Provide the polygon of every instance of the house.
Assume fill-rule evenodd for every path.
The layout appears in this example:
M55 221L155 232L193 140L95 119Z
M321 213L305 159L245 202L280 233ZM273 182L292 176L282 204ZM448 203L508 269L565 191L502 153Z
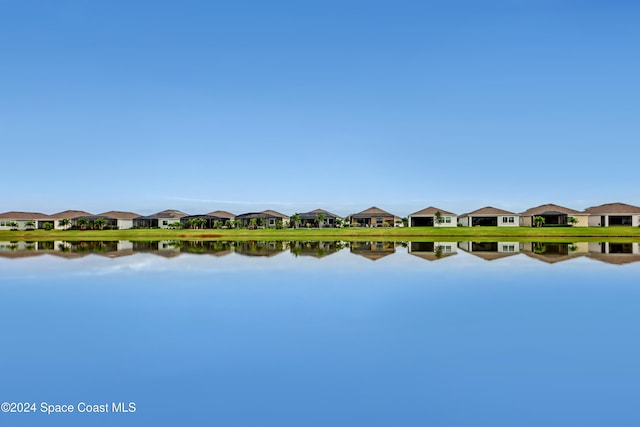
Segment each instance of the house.
M99 217L112 220L112 227L115 227L120 230L133 228L133 220L141 216L136 213L131 212L115 211L109 211L96 215Z
M408 216L408 227L415 227L432 226L435 227L456 227L458 222L456 214L434 207L429 207L413 213Z
M611 203L587 208L584 212L589 214L588 223L590 227L626 226L640 226L640 207L635 206L622 203Z
M337 215L322 209L316 209L310 212L302 213L298 213L300 220L300 226L304 228L307 227L336 227L337 223L337 220L342 220L342 218ZM324 221L320 225L317 219L319 215L324 216Z
M54 221L54 225L55 229L66 229L70 227L75 225L75 220L82 216L92 216L92 214L88 212L79 210L67 210L50 215L50 216ZM68 220L70 224L64 225L64 220Z
M520 214L520 226L530 227L536 225L535 217L542 217L544 221L543 225L550 225L554 226L563 225L570 225L572 220L569 218L574 218L575 222L572 226L583 227L588 227L588 222L589 214L554 204L545 204L530 209Z
M172 224L176 222L180 222L180 219L188 215L188 214L178 210L165 210L151 215L138 217L133 219L133 228L162 228L164 229L173 227Z
M49 226L54 227L54 220L48 215L42 213L10 211L0 214L0 230L7 230L16 229L20 230L33 229L41 229L49 227ZM50 224L48 226L44 224Z
M350 215L349 219L351 227L395 227L397 222L402 220L398 216L394 215L374 206L355 214Z
M236 221L240 221L240 226L245 228L254 226L254 221L256 227L274 228L278 227L279 222L282 227L288 226L289 221L289 217L283 214L273 210L267 210L260 212L254 212L241 214L236 216Z
M458 220L459 225L467 227L486 226L511 227L519 227L519 218L518 214L489 206L487 206L471 212L461 215Z
M227 221L231 221L235 219L235 215L231 213L224 211L214 211L209 213L200 215L188 215L181 218L180 221L184 228L189 228L193 227L193 219L199 219L204 220L198 228L209 228L207 229L215 228L217 221L223 226L227 225Z

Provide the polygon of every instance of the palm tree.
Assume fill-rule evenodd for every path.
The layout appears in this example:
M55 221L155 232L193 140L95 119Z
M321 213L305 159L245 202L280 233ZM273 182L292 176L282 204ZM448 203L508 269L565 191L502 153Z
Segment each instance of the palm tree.
M36 224L34 221L30 220L25 223L25 229L30 231L34 229Z
M575 217L571 216L567 218L567 222L573 226L578 223L578 221Z
M89 221L85 218L79 218L77 221L77 225L80 229L84 230L89 225Z
M218 229L222 228L222 222L221 220L218 220L214 221L214 225L213 223L214 228Z
M13 221L9 222L7 224L11 229L11 231L17 231L19 227L19 224L17 222Z
M251 229L255 229L257 226L257 220L255 218L251 218L249 222L249 228Z
M188 224L191 229L196 229L196 228L198 224L198 218L191 218L188 220Z
M67 230L71 223L71 220L67 218L64 218L60 220L59 219L58 224L59 226L63 227L64 230Z
M101 230L103 229L107 222L106 219L102 218L98 218L94 220L93 225L94 223L94 228L97 228Z
M317 214L315 218L317 225L318 223L319 228L323 228L323 227L326 217L324 214L320 213L321 214Z
M297 213L295 213L291 218L291 223L295 229L299 228L300 222L301 222L301 218L299 214Z
M534 225L537 227L541 227L543 226L545 222L545 218L541 216L535 216L533 219Z

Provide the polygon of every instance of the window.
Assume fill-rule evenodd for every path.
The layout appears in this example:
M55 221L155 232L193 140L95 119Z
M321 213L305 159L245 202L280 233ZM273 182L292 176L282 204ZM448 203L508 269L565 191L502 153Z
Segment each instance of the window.
M168 221L167 220L163 220L162 223L165 227L166 226L168 225Z
M443 217L443 222L446 223L451 223L451 217Z
M0 221L0 226L5 226L6 225L4 221Z
M515 245L503 245L502 247L502 251L505 252L515 252Z
M376 224L381 225L383 222L383 218L376 218Z
M273 218L269 220L269 225L275 225L275 218L274 220Z
M512 216L510 217L502 217L502 222L505 223L509 223L513 224L514 222L514 217Z

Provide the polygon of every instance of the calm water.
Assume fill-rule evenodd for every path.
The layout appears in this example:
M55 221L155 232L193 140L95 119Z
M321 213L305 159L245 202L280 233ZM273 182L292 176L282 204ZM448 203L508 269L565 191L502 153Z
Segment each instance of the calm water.
M637 243L391 242L189 242L82 242L0 242L0 401L59 404L135 402L136 413L0 414L0 426L54 425L378 426L639 426L640 366L640 251Z

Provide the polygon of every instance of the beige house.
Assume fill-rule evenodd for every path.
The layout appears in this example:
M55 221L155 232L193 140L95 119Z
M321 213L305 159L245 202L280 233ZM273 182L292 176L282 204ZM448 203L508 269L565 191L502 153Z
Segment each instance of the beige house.
M115 220L115 227L121 230L125 229L129 229L133 228L133 220L141 216L136 213L131 212L115 211L108 211L95 216L111 220Z
M54 225L55 229L65 229L72 225L75 225L75 221L80 217L88 217L94 215L88 212L77 210L67 210L50 215L50 216L54 221ZM61 220L66 220L64 219L70 220L69 226L64 226L61 224Z
M509 227L518 227L520 224L518 214L489 206L487 206L471 212L461 215L458 220L458 225L466 227L488 226Z
M431 206L413 213L408 216L408 227L415 227L430 226L435 227L457 227L458 219L457 215L451 212L446 211L444 210Z
M54 224L53 219L48 215L42 213L26 212L11 211L0 214L0 230L7 230L16 229L20 230L35 229L41 229L47 227L45 224L50 224L53 228Z
M576 222L573 226L580 227L586 227L590 224L588 222L589 214L554 204L547 204L532 208L520 214L520 225L526 227L531 227L535 225L534 217L541 216L545 220L544 225L570 225L572 221L568 218L575 218Z
M590 227L626 226L640 226L640 207L635 206L622 203L609 203L585 209L585 213L589 213L588 223Z
M398 221L402 220L399 217L374 206L367 209L349 216L350 225L353 227L386 227L384 226L395 227Z

